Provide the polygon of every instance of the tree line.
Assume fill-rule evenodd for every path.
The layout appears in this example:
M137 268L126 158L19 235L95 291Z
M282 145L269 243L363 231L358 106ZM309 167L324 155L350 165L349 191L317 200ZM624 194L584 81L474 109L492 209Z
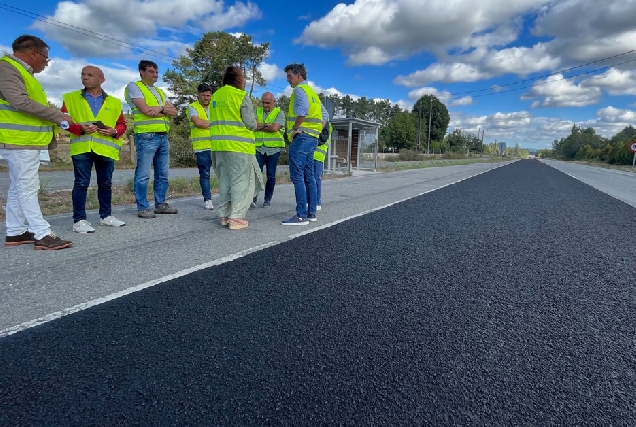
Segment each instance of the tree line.
M625 128L610 138L605 138L596 133L595 129L591 127L583 128L573 124L570 134L566 137L554 141L552 145L552 149L540 150L537 153L538 156L568 160L592 160L605 162L609 164L632 164L633 158L633 154L630 149L630 145L636 138L636 129L630 125Z

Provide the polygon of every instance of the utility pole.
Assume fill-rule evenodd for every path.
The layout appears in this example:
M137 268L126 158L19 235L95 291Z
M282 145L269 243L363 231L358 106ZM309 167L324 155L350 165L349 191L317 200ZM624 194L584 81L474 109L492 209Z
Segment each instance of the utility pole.
M418 153L420 152L421 134L421 128L422 114L421 103L421 99L417 102L419 103L418 108L419 117L418 122L418 128L417 143L417 147L416 152Z
M433 99L431 95L430 101L429 112L428 132L427 151L427 156L429 155L430 151L430 144L431 128L432 108L432 103Z

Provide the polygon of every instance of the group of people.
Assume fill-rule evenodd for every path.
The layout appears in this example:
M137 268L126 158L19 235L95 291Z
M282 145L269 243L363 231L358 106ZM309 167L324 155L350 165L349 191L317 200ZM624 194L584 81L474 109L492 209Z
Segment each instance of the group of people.
M71 133L70 153L74 168L73 205L73 232L92 233L96 230L87 219L85 205L93 166L97 177L100 226L122 227L126 223L111 214L112 176L122 145L121 138L127 129L120 100L106 93L102 88L105 78L101 69L88 65L81 70L82 89L64 95L61 110L49 106L44 90L34 75L43 71L49 62L48 45L38 37L23 34L12 43L13 53L0 57L0 153L8 162L10 179L6 208L6 247L33 243L35 250L54 250L72 247L73 243L56 236L43 216L38 202L40 151L55 146L58 127ZM264 188L263 209L271 206L279 157L289 141L289 168L296 199L296 215L282 221L281 225L304 225L317 220L315 212L321 208L321 177L330 134L329 115L308 82L304 64L291 64L284 68L293 89L286 118L269 91L262 95L262 106L255 110L245 88L246 80L240 67L231 66L226 69L221 86L213 95L209 84L200 84L197 89L197 100L187 107L191 135L205 208L214 210L210 187L210 174L213 169L219 180L219 219L221 224L235 230L249 227L245 216L250 207L256 207L258 193ZM141 80L127 84L124 97L132 110L137 161L134 178L134 189L138 218L149 219L159 214L177 214L178 210L167 203L170 146L169 142L170 118L178 114L177 108L155 84L159 76L157 63L143 59L138 65ZM151 165L154 170L154 209L150 208L147 194ZM263 186L262 169L266 168L266 181Z

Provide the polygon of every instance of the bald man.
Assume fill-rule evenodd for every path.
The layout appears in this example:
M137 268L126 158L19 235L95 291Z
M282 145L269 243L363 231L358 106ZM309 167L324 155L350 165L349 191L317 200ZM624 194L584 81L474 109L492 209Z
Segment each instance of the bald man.
M272 92L266 92L261 96L262 106L256 109L256 115L258 123L255 132L256 157L261 171L262 172L265 165L267 178L266 182L264 200L262 207L265 208L270 207L276 180L276 170L280 153L285 151L285 142L283 138L282 130L285 124L285 114L277 107L275 107L275 100ZM254 197L251 207L256 207L257 197Z
M121 136L126 132L126 124L122 109L121 101L103 91L102 86L105 80L102 70L94 66L87 66L82 69L81 78L84 89L64 94L62 112L67 112L77 122L68 127L71 134L70 153L74 168L74 186L72 192L73 214L73 231L80 233L94 233L95 229L87 219L85 207L88 187L90 183L91 173L94 164L97 179L100 225L114 227L125 226L124 222L112 215L111 209L112 189L112 177L115 161L119 160L119 154L122 143Z

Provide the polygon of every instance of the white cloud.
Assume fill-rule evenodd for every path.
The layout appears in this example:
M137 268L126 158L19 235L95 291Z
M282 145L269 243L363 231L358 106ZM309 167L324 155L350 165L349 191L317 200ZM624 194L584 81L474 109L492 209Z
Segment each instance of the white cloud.
M596 87L584 87L571 81L564 79L561 74L548 77L544 83L534 85L529 92L521 96L521 100L529 100L539 98L532 104L531 108L548 107L554 108L559 107L581 107L598 103L602 94L600 89Z
M473 65L462 63L446 64L436 63L431 65L424 70L417 71L407 76L398 76L394 81L394 83L409 87L415 87L434 82L442 82L446 83L459 82L472 82L492 77L493 75L479 70Z
M106 92L118 98L124 102L124 91L125 87L128 83L139 79L139 75L138 70L126 67L106 66L94 64L90 64L84 61L76 60L66 60L53 57L48 67L42 73L37 74L37 78L44 88L49 100L57 105L62 105L62 94L81 89L83 86L81 82L81 69L87 65L94 65L99 67L104 73L106 80L102 87ZM165 89L165 84L159 81L157 85Z
M504 46L516 40L523 23L518 17L523 14L537 12L543 4L547 4L550 0L519 0L503 3L498 0L486 0L476 3L471 0L429 0L424 7L420 0L357 0L352 5L338 4L326 15L320 19L312 22L306 28L296 42L315 46L340 48L348 55L350 64L382 64L394 59L402 59L426 50L439 53L454 48L464 51L477 47Z
M472 105L473 103L473 98L470 96L466 96L461 98L452 100L450 104L451 106L466 105Z
M269 64L262 61L258 68L261 73L263 77L268 83L274 80L281 79L285 79L286 75L284 71L275 64Z
M621 70L613 68L604 73L583 81L581 83L581 87L598 88L605 90L612 95L636 95L636 73L633 71Z
M206 30L222 30L241 26L250 20L260 18L260 11L255 4L238 2L233 6L225 7L223 1L203 0L182 0L178 2L170 0L86 0L78 3L63 1L58 3L53 16L48 16L49 22L37 21L32 26L43 32L47 38L58 42L74 55L88 57L106 57L127 54L133 49L128 43L115 41L111 38L128 42L138 46L150 38L156 38L160 29L168 29L182 31L193 26Z

